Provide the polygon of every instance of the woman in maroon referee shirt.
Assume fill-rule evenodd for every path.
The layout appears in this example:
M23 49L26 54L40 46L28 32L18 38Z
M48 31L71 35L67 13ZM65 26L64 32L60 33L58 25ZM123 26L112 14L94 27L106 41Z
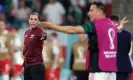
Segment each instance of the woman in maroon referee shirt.
M45 67L43 63L42 52L43 45L43 41L47 38L47 34L40 28L39 29L38 25L40 22L39 14L35 12L34 12L30 14L29 20L30 28L25 32L24 37L24 47L23 51L24 61L24 80L45 80L45 76L44 78L45 72Z

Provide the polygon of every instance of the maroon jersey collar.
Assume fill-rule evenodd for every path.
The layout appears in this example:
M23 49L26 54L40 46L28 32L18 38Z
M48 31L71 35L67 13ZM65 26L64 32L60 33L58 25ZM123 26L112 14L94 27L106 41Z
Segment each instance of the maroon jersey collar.
M38 29L38 26L30 29L31 31L36 29L37 27Z

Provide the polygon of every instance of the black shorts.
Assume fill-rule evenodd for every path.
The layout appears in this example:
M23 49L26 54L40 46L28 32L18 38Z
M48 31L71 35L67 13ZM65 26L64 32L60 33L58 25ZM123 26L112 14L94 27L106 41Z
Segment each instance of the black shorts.
M117 72L116 75L117 79L116 77L116 80L129 80L129 74L131 73L125 72Z
M73 71L73 74L76 79L73 80L88 80L89 72L87 71Z
M45 80L45 68L44 64L36 64L38 65L28 66L24 66L24 80Z

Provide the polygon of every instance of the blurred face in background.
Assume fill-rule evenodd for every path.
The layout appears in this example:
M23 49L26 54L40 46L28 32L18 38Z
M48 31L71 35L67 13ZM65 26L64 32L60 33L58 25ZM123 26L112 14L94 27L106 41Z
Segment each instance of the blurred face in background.
M6 30L5 29L5 23L2 21L0 21L0 31Z
M51 35L50 37L50 41L53 41L57 38Z
M25 6L25 1L24 0L20 0L19 3L19 8L24 8Z
M84 42L85 40L85 35L83 34L79 34L78 37L80 42Z
M119 16L115 15L111 15L113 16L110 16L110 20L117 26L119 25Z
M50 38L51 41L57 40L57 33L51 33Z
M112 21L117 27L119 25L119 21L113 20Z
M119 22L115 21L112 22L117 26L119 25Z
M30 15L29 21L30 27L31 28L37 27L38 26L40 22L39 17L38 15Z

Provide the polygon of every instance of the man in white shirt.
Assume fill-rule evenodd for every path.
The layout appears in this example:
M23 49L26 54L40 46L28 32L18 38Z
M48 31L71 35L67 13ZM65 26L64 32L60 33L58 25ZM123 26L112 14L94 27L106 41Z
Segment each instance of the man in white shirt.
M66 12L64 8L61 3L60 3L55 0L49 0L49 2L45 7L43 10L43 14L46 18L47 21L50 21L50 19L54 22L52 23L59 25L63 24L63 16L64 16Z

